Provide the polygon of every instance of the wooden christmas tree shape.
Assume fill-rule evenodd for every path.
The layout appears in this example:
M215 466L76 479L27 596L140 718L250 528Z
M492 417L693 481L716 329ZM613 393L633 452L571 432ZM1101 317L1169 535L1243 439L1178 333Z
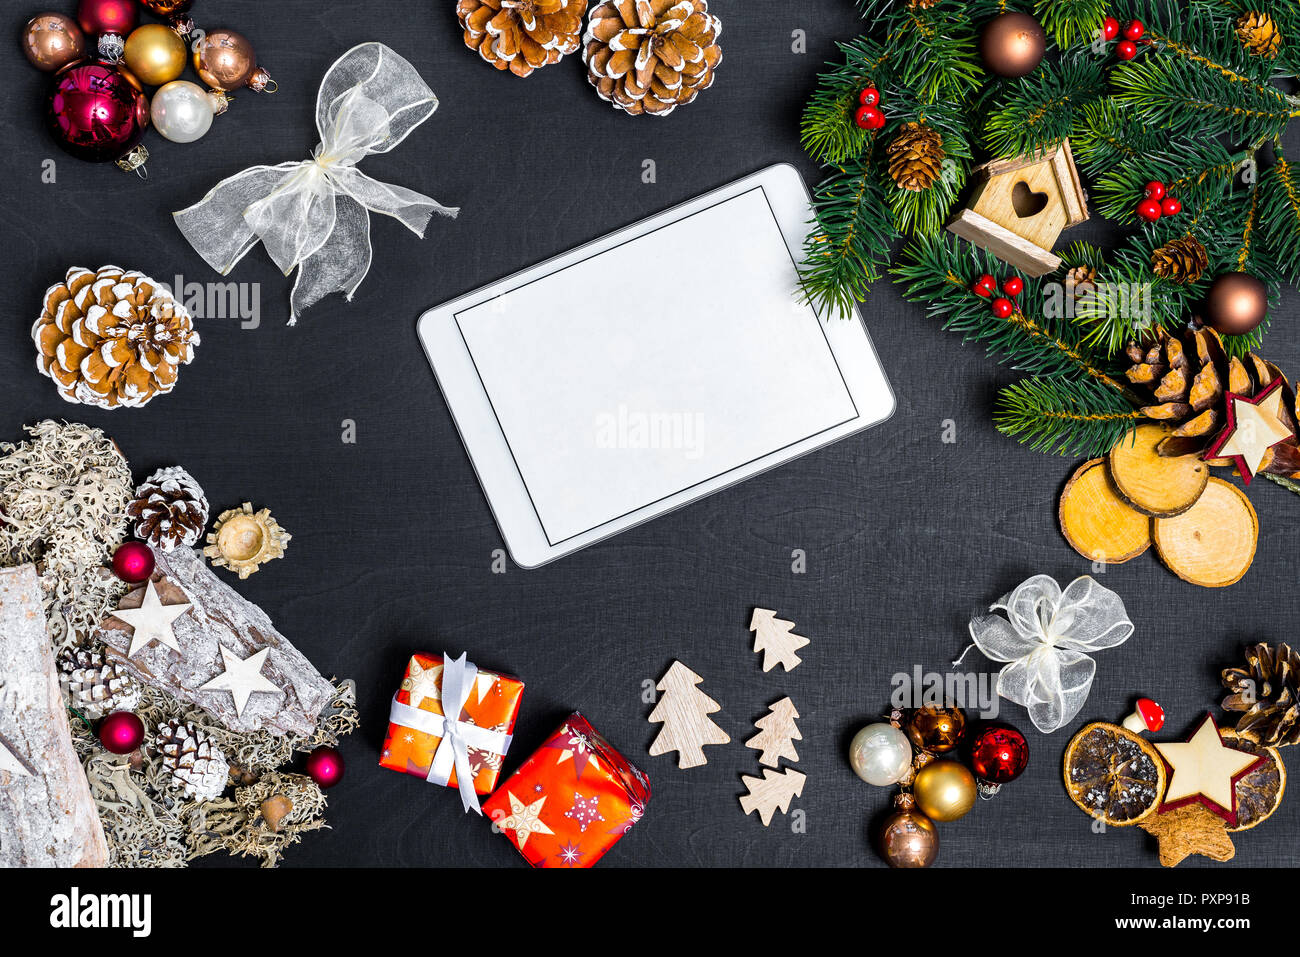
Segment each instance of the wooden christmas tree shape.
M809 644L809 640L793 632L794 623L777 618L774 611L756 608L753 613L749 628L755 634L754 651L764 653L763 672L769 672L779 663L788 672L801 663L802 659L796 654L797 650Z
M746 815L757 812L764 826L769 826L776 809L786 814L793 798L801 795L806 778L804 774L788 767L783 773L767 768L763 773L763 777L741 776L749 792L739 798L740 804Z
M794 720L800 717L791 699L786 697L771 706L768 714L754 722L761 732L745 742L746 746L762 752L759 759L761 764L774 768L778 768L781 758L793 763L799 760L794 741L803 740Z
M1060 498L1059 519L1062 533L1072 547L1087 559L1110 564L1124 563L1144 553L1150 546L1150 518L1131 507L1121 499L1111 483L1105 459L1097 458L1084 463L1069 480Z
M193 606L171 624L179 651L153 642L130 656L131 628L113 616L106 619L97 635L137 680L161 690L182 701L202 707L232 731L247 732L261 729L275 735L313 732L322 711L334 697L334 686L279 632L261 609L241 597L210 570L196 551L182 547L165 554L155 550L156 568L153 585L164 607L185 600ZM121 600L124 607L138 607L147 590L141 587ZM269 686L248 676L241 679L240 664L254 666ZM236 674L224 682L232 658Z
M1205 490L1210 477L1209 466L1196 454L1177 456L1161 456L1156 448L1172 431L1165 425L1145 423L1130 431L1108 454L1110 475L1119 494L1135 509L1153 517L1169 517L1183 513L1193 506Z
M1214 476L1199 499L1191 509L1175 517L1153 520L1152 535L1159 557L1171 571L1188 582L1206 587L1224 587L1239 581L1250 568L1255 554L1259 530L1257 514L1246 495L1233 484Z
M702 678L678 661L674 661L656 687L662 694L648 720L652 723L663 723L663 727L648 750L653 757L674 750L678 752L679 768L690 768L708 763L702 749L707 745L729 743L730 737L707 716L720 710L720 705L695 687L702 682Z
M0 867L102 867L108 864L108 851L103 829L72 739L43 610L41 586L32 564L0 570L0 736L0 751L9 756L0 763Z

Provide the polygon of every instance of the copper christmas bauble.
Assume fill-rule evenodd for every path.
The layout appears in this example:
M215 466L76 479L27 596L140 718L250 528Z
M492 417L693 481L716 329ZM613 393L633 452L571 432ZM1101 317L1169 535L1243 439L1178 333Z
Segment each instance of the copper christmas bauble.
M1036 19L1024 13L1010 12L997 16L984 27L980 37L980 51L982 59L990 71L1001 77L1010 78L1022 77L1032 72L1043 59L1046 48L1046 38L1042 27Z
M251 43L239 33L225 28L206 33L199 42L193 56L195 68L203 82L214 89L222 91L232 91L246 86L257 70L256 57Z
M1214 280L1207 294L1204 309L1204 319L1207 325L1223 335L1243 335L1253 330L1266 318L1268 310L1268 290L1265 284L1254 276L1239 271L1220 275Z
M950 751L959 744L965 729L965 715L959 708L925 707L914 710L907 718L904 729L915 748L933 753L944 753Z
M188 11L193 4L193 0L139 0L142 4L155 14L161 17L167 17Z
M938 760L925 765L916 775L913 786L917 807L928 817L937 822L955 821L970 811L977 799L977 788L974 776L969 769L959 762L951 760Z
M161 86L178 78L184 70L187 58L186 44L175 31L161 24L145 24L134 30L126 40L124 57L129 69L148 86Z
M933 821L924 814L914 809L897 810L885 819L879 835L878 843L881 855L892 868L926 868L937 858L939 843L938 832Z
M40 70L52 72L85 56L85 36L72 18L59 13L43 13L32 18L24 29L21 42L25 54L30 62Z

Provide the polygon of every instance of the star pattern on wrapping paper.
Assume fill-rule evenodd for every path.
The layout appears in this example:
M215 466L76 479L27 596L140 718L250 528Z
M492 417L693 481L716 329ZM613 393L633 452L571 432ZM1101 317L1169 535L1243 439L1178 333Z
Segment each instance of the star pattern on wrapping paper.
M186 602L163 606L154 583L151 579L146 585L141 607L133 609L117 609L111 615L131 627L133 631L127 657L132 657L154 640L180 654L180 649L172 627L174 621L190 609L192 605Z
M1294 434L1281 420L1284 380L1279 378L1252 399L1229 392L1226 397L1227 424L1203 456L1208 460L1215 458L1233 458L1245 485L1249 485L1252 478L1258 471L1270 448L1292 438Z
M401 683L401 690L408 693L411 708L419 708L422 701L426 699L441 702L440 682L443 667L441 663L425 669L416 658L412 658L408 667L408 673Z
M573 805L569 810L564 812L564 816L578 824L581 833L585 833L588 826L597 822L604 822L605 818L600 814L598 806L599 795L584 797L581 793L575 792Z
M573 731L567 723L544 747L559 751L556 762L557 766L572 758L576 776L579 780L593 756L593 747L591 741L581 732Z
M569 867L574 867L581 866L581 860L585 856L585 852L581 851L578 845L568 842L561 846L557 856L563 865Z
M500 829L514 831L519 849L523 849L532 834L553 835L553 831L540 819L541 810L547 798L543 797L532 803L526 805L511 792L506 791L511 807L511 814L497 822Z
M422 767L408 758L406 761L406 773L418 776L426 779L431 769L431 765Z
M634 825L639 822L643 815L645 808L644 804L637 802L633 802L629 808L629 816L618 820L614 827L605 833L622 836L629 832Z

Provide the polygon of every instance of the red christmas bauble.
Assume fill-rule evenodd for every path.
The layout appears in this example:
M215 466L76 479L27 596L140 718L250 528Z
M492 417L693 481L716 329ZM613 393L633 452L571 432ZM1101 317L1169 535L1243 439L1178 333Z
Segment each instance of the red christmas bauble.
M116 65L103 61L90 61L70 66L56 74L47 104L46 117L50 130L61 147L77 158L92 162L105 162L119 160L140 142L149 123L149 103L144 95Z
M1119 35L1120 29L1119 21L1113 17L1106 17L1103 22L1102 30L1104 39L1108 41L1114 39Z
M1153 199L1145 199L1138 204L1135 211L1137 216L1149 222L1155 222L1161 218L1162 212L1161 204Z
M1006 318L1012 315L1014 311L1014 305L1010 299L1004 298L999 298L994 300L991 307L993 314L999 318Z
M1119 59L1127 61L1135 58L1138 52L1136 44L1131 41L1125 40L1117 44L1116 49L1116 54Z
M1010 725L990 725L977 729L967 740L967 756L971 769L979 781L994 784L1003 784L1013 780L1025 770L1028 762L1029 754L1027 742L1022 733Z
M876 106L880 101L880 93L875 87L866 87L861 92L859 96L860 104L864 106Z
M149 545L139 542L125 542L115 550L112 560L113 573L121 580L131 584L144 583L152 574L155 567L155 558Z
M1164 216L1171 216L1176 215L1182 211L1182 204L1178 199L1171 197L1165 197L1161 203L1161 211Z
M1024 289L1024 283L1023 279L1017 276L1013 276L1002 282L1002 290L1007 296L1016 297L1020 295Z
M81 0L78 6L77 19L81 29L89 35L115 34L124 38L134 29L138 22L138 6L135 0Z
M344 759L337 749L327 746L321 746L311 752L306 759L306 772L320 788L328 788L336 784L343 778L345 767Z
M1164 199L1166 192L1166 187L1161 181L1152 181L1147 183L1144 191L1146 197L1158 201Z
M128 754L138 749L143 743L145 732L144 724L138 716L128 711L116 711L103 718L98 730L98 737L103 747L108 751L115 754Z
M1134 19L1124 28L1124 35L1127 40L1136 42L1142 38L1145 31L1144 24L1139 20Z

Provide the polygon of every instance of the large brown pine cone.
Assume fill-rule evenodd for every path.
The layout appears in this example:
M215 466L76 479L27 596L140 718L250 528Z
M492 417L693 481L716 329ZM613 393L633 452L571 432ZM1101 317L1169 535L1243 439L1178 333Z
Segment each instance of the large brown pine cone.
M1208 256L1206 248L1195 238L1188 236L1173 240L1159 247L1152 252L1152 265L1154 273L1158 276L1180 284L1190 284L1199 281L1208 267Z
M1246 667L1224 669L1221 676L1222 683L1231 693L1221 704L1226 711L1242 713L1236 725L1237 734L1259 746L1281 747L1300 743L1300 654L1282 642L1275 646L1259 643L1246 649Z
M909 122L903 125L899 132L886 148L890 176L899 188L917 192L929 189L941 175L945 154L941 133L920 123Z
M517 76L527 77L537 68L554 63L578 49L583 16L587 7L587 0L458 0L456 12L464 31L464 41L469 48L478 51L482 58L499 70L509 70Z
M680 105L688 104L703 90L711 86L716 68L723 61L720 45L721 21L708 11L708 0L605 0L592 9L583 44L588 77L602 99L632 115L650 114L664 117Z
M142 406L155 396L173 390L180 365L190 363L200 338L186 309L162 286L140 272L129 272L111 265L94 272L76 266L68 272L65 281L46 290L43 309L31 332L38 351L38 368L54 380L64 400L107 408Z
M1242 14L1236 22L1236 30L1238 37L1246 48L1252 55L1271 58L1276 57L1281 50L1282 38L1275 21L1268 13L1249 11Z
M194 546L202 537L209 518L209 505L202 489L187 471L179 467L159 469L137 489L135 498L128 507L126 515L135 522L135 535L163 552L169 552L178 546Z
M1250 399L1279 378L1283 381L1282 421L1293 433L1298 430L1296 396L1281 369L1251 353L1244 359L1227 355L1218 332L1206 327L1171 336L1162 328L1144 343L1130 342L1125 353L1134 364L1125 375L1146 404L1140 410L1148 418L1170 424L1175 430L1156 447L1162 457L1204 452L1227 424L1227 392ZM1290 476L1300 471L1300 446L1295 436L1267 451L1259 472ZM1214 460L1211 465L1231 465L1231 460Z

